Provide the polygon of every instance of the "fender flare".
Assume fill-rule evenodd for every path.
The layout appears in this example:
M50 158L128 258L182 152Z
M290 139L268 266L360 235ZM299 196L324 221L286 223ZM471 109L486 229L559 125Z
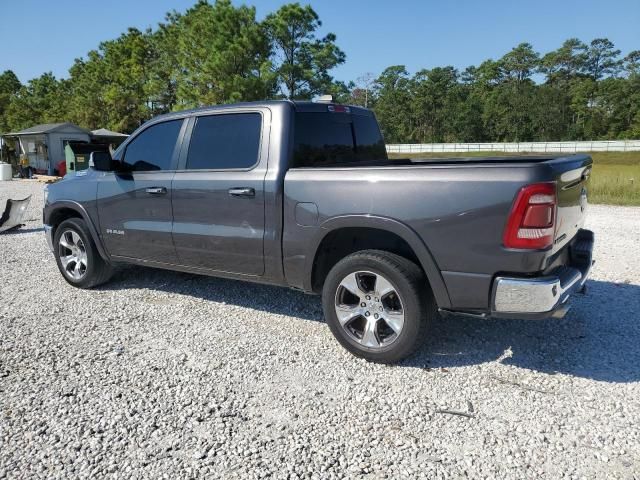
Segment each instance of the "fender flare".
M368 215L346 215L331 218L323 222L311 242L309 253L306 257L305 274L306 290L311 291L313 266L320 244L330 232L343 228L351 228L356 227L373 228L390 232L399 236L410 246L417 257L427 277L437 303L440 308L451 308L449 295L440 271L431 253L426 245L415 231L405 224L396 220L387 217Z
M59 200L52 204L45 206L43 217L44 223L48 224L50 218L53 213L61 209L70 209L78 213L85 222L89 230L100 255L105 261L110 262L110 260L97 229L96 228L93 221L87 211L80 203L69 200Z

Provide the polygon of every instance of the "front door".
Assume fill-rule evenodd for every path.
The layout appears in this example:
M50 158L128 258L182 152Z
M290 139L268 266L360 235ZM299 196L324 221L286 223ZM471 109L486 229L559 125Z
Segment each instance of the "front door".
M264 254L263 250L265 221L264 181L266 170L266 150L268 143L268 130L264 125L268 110L258 111L239 110L234 113L221 113L199 116L192 120L193 126L188 148L183 148L180 169L172 181L174 222L173 229L173 238L180 264L206 269L257 276L264 274Z
M107 173L99 180L97 203L101 232L106 248L111 255L174 264L178 262L172 239L172 198L171 183L174 175L179 149L178 141L183 123L182 119L153 124L136 135L126 146L120 158L116 158L120 163L120 171Z

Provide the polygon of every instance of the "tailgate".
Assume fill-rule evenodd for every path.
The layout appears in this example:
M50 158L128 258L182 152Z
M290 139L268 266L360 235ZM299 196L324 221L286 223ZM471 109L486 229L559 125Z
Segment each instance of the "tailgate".
M584 224L587 207L587 190L586 183L591 173L592 161L591 156L581 155L559 158L546 162L553 168L557 191L557 217L553 251L558 251L574 237Z

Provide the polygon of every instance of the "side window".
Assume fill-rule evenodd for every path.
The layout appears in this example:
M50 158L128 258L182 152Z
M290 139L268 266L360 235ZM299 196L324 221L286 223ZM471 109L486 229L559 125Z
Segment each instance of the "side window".
M222 114L197 117L190 142L187 159L186 168L191 170L196 169L218 169L249 168L257 164L261 132L261 115L257 113L242 113L238 114Z
M171 162L174 150L182 124L183 119L164 122L154 125L148 128L142 132L128 144L124 153L123 162L128 171L150 171L167 170L171 168Z

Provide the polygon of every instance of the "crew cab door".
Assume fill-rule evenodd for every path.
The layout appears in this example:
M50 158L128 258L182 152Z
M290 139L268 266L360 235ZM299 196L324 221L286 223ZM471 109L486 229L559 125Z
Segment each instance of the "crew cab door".
M153 124L136 134L126 145L122 152L117 152L115 160L120 161L120 171L107 173L98 181L97 204L102 239L110 255L174 264L178 262L172 238L172 227L171 182L174 176L180 149L180 138L186 124L185 119L176 119Z
M179 169L174 176L172 184L173 195L172 199L174 219L173 238L180 264L204 269L256 276L264 274L265 197L264 188L267 160L269 113L267 109L235 109L191 117L187 133L188 142L183 146Z

